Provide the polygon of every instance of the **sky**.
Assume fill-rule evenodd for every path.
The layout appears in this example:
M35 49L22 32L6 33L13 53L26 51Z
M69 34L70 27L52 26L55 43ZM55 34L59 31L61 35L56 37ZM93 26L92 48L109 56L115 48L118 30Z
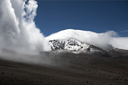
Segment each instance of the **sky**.
M93 45L104 48L105 47L109 45L111 45L116 48L124 49L128 49L128 2L124 1L123 2L119 1L112 1L114 2L106 1L102 1L104 2L98 1L55 1L33 0L0 0L0 40L1 46L0 44L0 49L4 48L21 52L25 52L28 53L28 51L32 52L50 51L51 49L49 45L49 40L58 39L65 39L74 38L83 42L92 44Z
M100 33L110 31L112 30L116 32L122 37L128 37L128 1L47 1L37 0L38 4L37 12L37 16L36 16L34 21L35 21L37 27L40 29L44 36L49 36L50 34L58 32L62 30L69 29L75 29L79 30L92 31L98 33Z

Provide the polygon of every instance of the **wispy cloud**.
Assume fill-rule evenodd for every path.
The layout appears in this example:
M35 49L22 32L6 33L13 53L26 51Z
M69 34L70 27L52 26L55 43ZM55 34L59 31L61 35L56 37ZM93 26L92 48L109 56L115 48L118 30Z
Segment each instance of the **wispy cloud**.
M121 31L121 33L127 33L128 31L128 30L123 30L125 31Z

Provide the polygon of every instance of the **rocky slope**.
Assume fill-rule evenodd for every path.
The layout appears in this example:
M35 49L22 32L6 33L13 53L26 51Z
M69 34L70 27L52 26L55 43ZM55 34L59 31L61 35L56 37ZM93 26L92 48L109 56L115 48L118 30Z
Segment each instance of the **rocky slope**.
M97 52L101 52L106 51L102 49L93 45L83 42L80 41L76 39L72 38L65 40L58 40L60 39L56 40L58 39L54 40L49 40L49 44L51 48L52 52L53 51L59 50L66 51L74 53L84 53L82 52L87 53Z

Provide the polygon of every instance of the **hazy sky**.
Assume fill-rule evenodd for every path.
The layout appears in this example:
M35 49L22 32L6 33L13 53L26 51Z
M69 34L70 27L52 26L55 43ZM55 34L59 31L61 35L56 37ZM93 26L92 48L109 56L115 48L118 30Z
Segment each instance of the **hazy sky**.
M91 31L100 33L112 30L119 33L120 36L123 36L128 37L128 1L47 1L37 0L38 4L37 15L35 19L36 25L42 31L45 36L47 36L53 33L66 29L75 29Z

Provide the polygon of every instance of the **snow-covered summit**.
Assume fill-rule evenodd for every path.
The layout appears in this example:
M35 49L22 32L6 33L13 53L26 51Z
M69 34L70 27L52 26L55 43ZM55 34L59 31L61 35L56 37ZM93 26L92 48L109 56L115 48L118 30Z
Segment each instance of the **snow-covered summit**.
M64 41L62 40L66 41L64 40L70 40L71 42L71 38L76 39L78 40L76 41L78 41L90 44L91 45L101 48L106 50L107 49L111 47L112 46L114 45L110 43L113 43L111 42L112 38L112 37L114 33L115 32L111 31L104 33L97 33L89 31L78 30L68 29L67 30L63 30L56 33L51 34L51 35L46 37L46 41L49 42L51 40L56 40L61 41L59 40ZM73 49L75 47L74 45Z
M49 44L51 48L52 51L61 50L75 53L81 53L82 52L87 53L94 52L99 51L97 52L101 51L101 49L92 45L88 44L84 42L82 42L76 39L72 38L64 40L55 39L53 40L49 40Z

